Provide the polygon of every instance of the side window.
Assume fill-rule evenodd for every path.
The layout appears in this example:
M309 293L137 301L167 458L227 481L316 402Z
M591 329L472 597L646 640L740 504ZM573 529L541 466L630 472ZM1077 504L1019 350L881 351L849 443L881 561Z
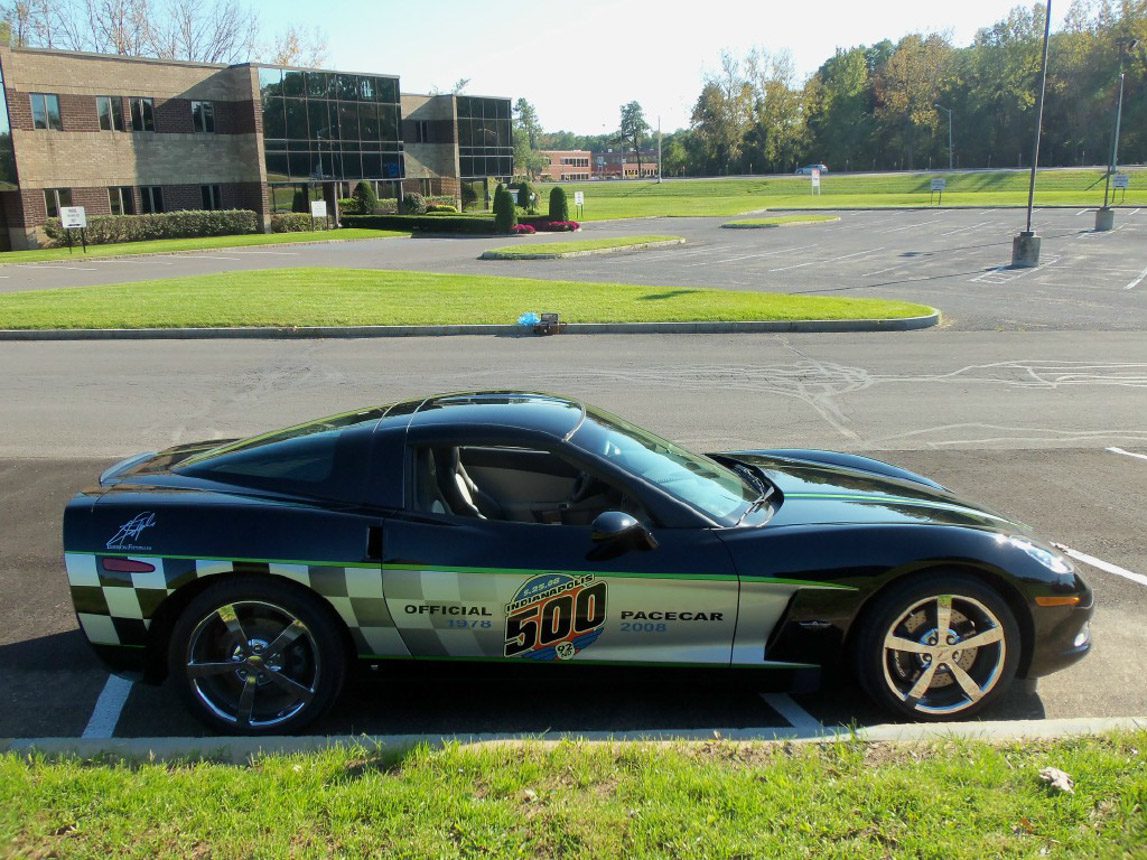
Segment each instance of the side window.
M604 510L624 510L649 523L649 517L639 503L615 487L550 451L516 447L442 445L418 447L413 454L414 483L412 505L416 511L500 521L549 525L587 526Z

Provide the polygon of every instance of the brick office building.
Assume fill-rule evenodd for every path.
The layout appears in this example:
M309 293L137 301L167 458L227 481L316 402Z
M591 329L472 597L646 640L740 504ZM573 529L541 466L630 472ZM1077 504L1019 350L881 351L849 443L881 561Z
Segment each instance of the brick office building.
M0 48L0 249L34 247L43 239L42 224L62 206L83 205L89 215L129 214L196 209L251 209L269 226L273 213L296 210L310 199L326 199L331 204L364 178L374 183L381 198L412 192L461 196L463 185L512 176L510 99L446 95L430 96L400 94L399 77L245 64L226 66L44 50ZM484 199L484 188L471 195Z
M541 170L540 175L543 180L554 181L585 181L591 179L591 165L593 154L590 150L565 150L563 151L541 151L541 155L546 156L549 160L549 164Z

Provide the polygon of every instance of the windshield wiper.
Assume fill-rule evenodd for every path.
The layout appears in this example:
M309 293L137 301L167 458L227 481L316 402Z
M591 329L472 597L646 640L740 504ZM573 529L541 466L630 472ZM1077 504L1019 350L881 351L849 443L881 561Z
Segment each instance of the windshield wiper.
M749 505L737 521L736 526L740 525L748 515L761 509L775 493L775 487L769 486Z

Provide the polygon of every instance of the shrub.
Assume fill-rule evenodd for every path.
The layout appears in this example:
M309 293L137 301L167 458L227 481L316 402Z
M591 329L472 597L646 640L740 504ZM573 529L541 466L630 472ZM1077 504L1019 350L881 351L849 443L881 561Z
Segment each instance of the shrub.
M478 194L472 183L468 182L463 182L461 188L461 193L462 209L472 208L478 205Z
M364 213L360 208L359 202L355 197L338 198L339 213L356 215L361 214L374 214L372 213Z
M411 215L416 215L423 214L426 210L426 199L420 194L414 192L403 195L399 209L402 214Z
M558 222L565 222L569 221L569 208L566 193L562 187L556 187L551 190L549 200L549 217L551 221Z
M358 203L358 214L362 214L366 215L373 214L378 204L378 198L372 183L368 181L360 181L356 186L353 193L353 197Z
M299 188L294 193L292 204L292 211L298 213L309 213L309 197L307 192L303 189Z
M517 205L522 208L528 211L533 211L536 199L536 194L534 189L530 182L526 181L521 181L517 187Z
M515 224L511 230L512 233L516 235L531 235L537 233L536 228L528 224Z
M218 210L212 211L185 210L174 212L139 215L89 216L85 236L87 244L106 244L163 239L242 234L262 232L262 224L257 214L249 210ZM44 225L45 233L54 246L67 245L67 236L58 218L50 218Z
M271 216L271 228L273 233L305 232L328 229L326 219L313 219L308 213L279 213Z
M576 231L581 228L579 222L566 220L567 221L551 221L538 222L534 225L538 231L547 232L571 232Z
M426 210L427 214L434 213L440 213L457 214L458 210L454 205L446 204L434 203L427 206Z
M452 206L457 208L458 199L449 195L432 195L425 198L426 202L428 206Z
M373 229L405 231L488 235L495 232L493 219L488 216L478 216L439 214L437 215L409 216L399 215L349 216L342 219L342 226Z
M517 216L513 196L510 192L503 187L496 193L493 206L495 231L499 233L508 234L517 223Z
M400 201L396 198L380 198L376 206L373 214L386 215L397 215L399 210L399 205ZM362 214L372 214L370 213L359 213Z

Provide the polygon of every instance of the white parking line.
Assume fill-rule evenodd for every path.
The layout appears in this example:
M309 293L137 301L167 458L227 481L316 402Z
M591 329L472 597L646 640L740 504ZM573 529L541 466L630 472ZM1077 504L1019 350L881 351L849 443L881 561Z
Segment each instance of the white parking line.
M1135 215L1141 211L1141 209L1140 208L1136 208L1128 213L1129 217Z
M896 227L891 229L879 231L878 232L885 234L900 232L931 224L937 223L944 220L943 218L939 218L921 222L917 222L910 224Z
M88 723L81 737L87 739L107 739L112 738L123 708L134 683L116 675L109 675L103 690L98 698Z
M880 247L824 260L814 260L790 266L777 268L768 270L770 273L786 271L797 268L824 263L832 263L841 261L856 257L866 256L884 250L884 248Z
M1096 210L1093 208L1085 208L1076 213L1076 217L1077 216L1083 215Z
M172 262L153 259L141 260L115 259L105 259L101 260L91 260L90 262L97 264L120 264L137 265L154 266L158 265L163 266L172 266Z
M1125 290L1130 290L1142 283L1147 276L1147 267L1141 272L1139 273L1137 277L1123 288Z
M46 269L67 270L92 271L96 271L95 268L72 266L66 266L60 265L56 266L34 263L28 264L17 264L18 266L26 268Z
M1052 544L1069 556L1090 566L1112 574L1120 576L1138 584L1147 586L1147 576L1133 572L1083 553L1061 544Z
M249 254L282 255L285 256L297 256L298 252L263 251L252 250L244 250L236 253Z
M241 260L241 257L232 257L216 255L179 254L182 259L193 258L216 260Z
M824 733L825 729L822 723L798 705L788 694L778 693L761 693L761 697L769 706L783 717L796 729L802 734L817 735Z
M1110 452L1120 454L1131 457L1147 460L1147 455L1127 451L1121 448L1115 447L1108 447L1106 450Z

